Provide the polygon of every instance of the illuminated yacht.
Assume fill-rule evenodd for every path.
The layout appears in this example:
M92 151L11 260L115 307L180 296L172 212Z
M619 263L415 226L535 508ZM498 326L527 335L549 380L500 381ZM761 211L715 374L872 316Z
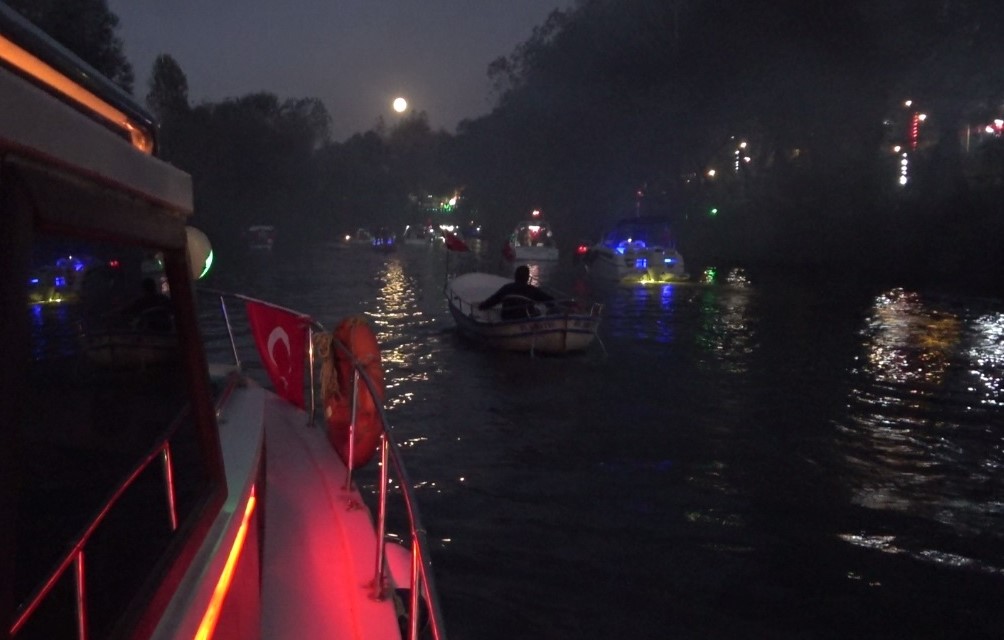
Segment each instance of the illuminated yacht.
M0 232L6 244L0 254L0 353L0 594L0 636L6 639L97 638L332 638L381 639L445 638L424 534L413 493L383 411L383 375L374 336L356 315L328 333L310 316L245 296L211 291L197 285L213 255L206 235L185 225L193 213L192 177L157 157L156 124L141 105L0 3ZM173 357L95 358L87 356L91 328L136 292L153 274L161 281L157 301L173 321L160 336ZM381 463L365 496L353 480L372 456ZM209 364L206 345L230 358L227 363ZM247 368L265 372L257 383ZM402 523L392 533L387 520Z
M600 278L614 279L626 284L665 283L688 280L690 275L686 272L683 256L677 251L670 221L667 217L647 216L621 220L594 245L587 252L583 260L590 272Z
M58 257L34 268L29 280L29 303L38 305L69 304L79 301L86 287L94 287L96 281L103 281L108 287L115 281L119 266L117 260L99 261L89 256L67 255Z
M542 218L539 210L533 210L530 219L517 224L513 232L507 239L502 249L503 256L509 261L518 262L557 261L559 257L559 252L551 228Z

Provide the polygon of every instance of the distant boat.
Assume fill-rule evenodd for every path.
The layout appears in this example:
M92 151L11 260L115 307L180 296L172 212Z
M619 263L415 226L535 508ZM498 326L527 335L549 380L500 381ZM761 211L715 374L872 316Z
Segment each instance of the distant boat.
M373 234L368 229L360 228L356 230L355 235L347 235L346 238L347 243L351 245L368 246L372 246L373 240Z
M615 279L626 284L656 284L689 280L682 255L677 251L670 221L667 217L648 216L623 219L604 235L600 241L588 249L582 260L592 274L600 278Z
M431 225L406 225L402 237L403 244L414 246L428 246L432 244L438 234Z
M507 239L502 249L503 256L506 260L514 262L531 261L557 261L559 257L559 251L554 239L552 229L541 217L539 211L535 210L530 219L519 223Z
M248 250L260 252L267 252L272 250L275 242L275 228L271 225L251 225L246 232Z
M534 303L526 299L527 317L515 319L503 319L499 309L479 310L478 304L489 297L502 286L513 281L493 274L475 272L457 276L447 284L445 292L449 307L460 333L492 348L511 351L551 354L563 354L586 350L596 339L603 305L595 304L587 309L580 308L574 300L557 296L554 303Z
M379 227L372 234L371 246L376 250L382 252L391 252L396 250L396 245L397 239L394 233L385 227Z
M96 274L102 273L100 279L109 282L118 278L118 265L116 261L102 261L89 256L75 255L61 256L51 263L34 269L29 278L28 300L30 305L48 305L78 302L88 280L96 280Z

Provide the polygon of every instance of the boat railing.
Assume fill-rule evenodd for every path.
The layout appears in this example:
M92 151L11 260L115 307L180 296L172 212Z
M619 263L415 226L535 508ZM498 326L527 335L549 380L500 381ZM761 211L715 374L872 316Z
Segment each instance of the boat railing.
M419 636L419 620L427 620L426 634L435 640L444 640L445 628L432 569L427 533L422 523L413 486L403 462L401 450L395 440L383 406L378 402L376 406L382 426L380 440L380 488L377 499L377 549L374 561L373 598L380 599L387 597L387 564L386 560L388 499L390 494L392 469L398 484L409 527L411 557L408 612L409 628L407 639L417 640ZM315 358L313 333L325 331L323 325L308 316L268 302L239 294L202 288L199 292L217 297L229 339L235 365L239 370L243 367L227 302L228 299L249 302L296 314L309 320L310 338L307 342L310 388L309 424L316 428L315 415ZM355 380L361 380L374 398L380 397L374 382L348 348L336 340L331 343L353 362ZM354 439L357 394L353 393L352 421L349 438L350 446ZM346 485L351 485L354 470L351 465L353 456L350 451ZM421 597L425 597L426 615L421 615ZM353 390L358 389L354 381Z
M134 485L139 477L159 459L162 463L162 472L168 525L173 533L178 527L178 519L171 447L171 440L189 414L187 410L175 420L141 461L135 465L105 501L96 514L71 544L68 551L39 585L17 612L9 634L14 639L48 598L69 569L73 568L73 586L77 636L78 640L86 640L90 635L86 583L86 552L88 545L106 519L129 489Z

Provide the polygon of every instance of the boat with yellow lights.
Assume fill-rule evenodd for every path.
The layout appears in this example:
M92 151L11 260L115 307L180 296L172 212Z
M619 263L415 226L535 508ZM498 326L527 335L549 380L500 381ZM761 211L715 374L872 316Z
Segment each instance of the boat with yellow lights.
M0 404L0 601L3 638L418 638L445 638L425 535L400 453L383 413L379 361L360 362L354 342L344 343L312 317L250 297L209 290L197 283L212 255L204 235L186 226L193 213L192 179L157 156L157 126L141 105L0 3L0 224L7 246L0 255L3 397ZM104 366L89 355L79 327L92 325L118 294L118 281L139 283L153 254L160 263L174 326L160 336L172 358L115 358L116 366ZM73 288L73 301L62 302L69 283L44 280L37 265L55 264L59 256L84 256L116 277ZM356 485L360 445L380 462L377 491L363 495ZM387 543L387 513L401 511L400 543ZM368 399L366 440L357 437L357 399ZM206 341L233 355L225 364L208 362ZM247 363L259 363L269 378L256 383ZM75 262L62 265L73 274L87 271ZM93 348L120 348L106 340Z
M683 257L677 249L669 218L658 216L641 216L621 220L611 229L603 235L599 242L588 249L581 260L591 274L601 279L614 280L627 285L643 284L663 284L690 280Z

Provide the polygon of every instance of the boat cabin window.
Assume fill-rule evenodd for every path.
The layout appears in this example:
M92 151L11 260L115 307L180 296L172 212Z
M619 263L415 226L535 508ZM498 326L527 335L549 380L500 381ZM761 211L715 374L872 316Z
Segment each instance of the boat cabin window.
M16 432L19 483L17 496L15 604L23 605L90 526L95 528L85 548L89 627L96 638L108 633L153 573L208 491L209 475L204 469L193 419L188 412L187 382L174 323L175 305L157 248L33 232L23 308L30 336L30 357L23 369L26 410ZM17 638L75 637L71 568ZM175 516L169 498L164 451L170 452ZM100 520L95 520L120 488L123 494ZM158 448L166 439L170 449ZM137 472L147 458L151 463Z

